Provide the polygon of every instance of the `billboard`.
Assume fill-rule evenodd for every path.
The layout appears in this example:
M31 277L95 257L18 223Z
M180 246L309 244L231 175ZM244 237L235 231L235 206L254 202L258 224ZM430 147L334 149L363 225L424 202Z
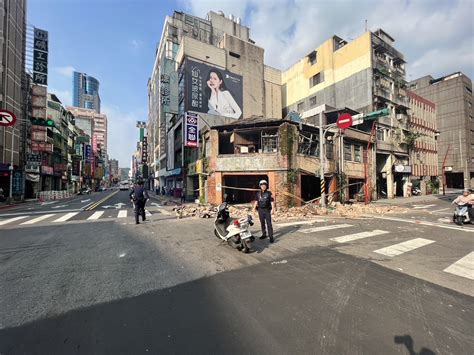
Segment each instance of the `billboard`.
M243 98L242 76L202 63L197 62L186 59L185 111L192 111L235 118L242 118Z
M47 85L48 69L48 31L43 30L38 28L34 28L33 56L33 83L41 85Z

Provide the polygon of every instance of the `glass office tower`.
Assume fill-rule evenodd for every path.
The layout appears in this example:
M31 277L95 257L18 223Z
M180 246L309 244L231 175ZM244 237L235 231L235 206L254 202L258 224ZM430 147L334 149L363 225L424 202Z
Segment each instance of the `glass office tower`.
M95 78L84 73L74 72L73 75L73 106L83 108L92 109L99 113L100 113L99 81Z

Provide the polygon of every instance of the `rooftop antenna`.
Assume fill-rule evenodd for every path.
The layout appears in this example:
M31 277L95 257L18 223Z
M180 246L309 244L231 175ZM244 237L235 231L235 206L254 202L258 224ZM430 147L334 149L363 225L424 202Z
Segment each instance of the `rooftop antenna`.
M365 32L369 31L368 30L367 22L368 22L366 18L365 21Z

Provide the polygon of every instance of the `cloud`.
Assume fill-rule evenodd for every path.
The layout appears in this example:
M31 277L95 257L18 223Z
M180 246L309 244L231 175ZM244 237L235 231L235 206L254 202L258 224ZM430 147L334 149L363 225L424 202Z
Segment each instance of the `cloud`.
M138 139L138 129L135 128L136 124L136 121L143 121L143 117L147 115L146 109L127 110L115 105L102 105L101 112L107 114L108 126L108 152L109 158L114 158L119 160L119 167L130 167L131 156L136 149L136 143Z
M74 70L75 72L76 70L74 67L70 66L64 66L62 67L54 67L53 69L56 73L60 75L68 78L72 78Z
M52 87L48 87L48 93L50 93L54 94L59 98L63 105L64 106L71 106L72 104L72 95L71 91L67 90L62 90L56 89Z
M133 49L137 49L141 47L144 43L143 41L135 39L134 39L130 41L130 44Z
M312 0L243 0L237 1L223 0L216 6L216 1L200 0L180 0L186 10L202 18L210 10L216 11L223 10L227 16L230 13L242 18L244 24L250 28L252 40L265 49L265 62L280 69L286 69L333 35L338 35L349 41L361 35L365 30L365 19L370 31L381 27L396 39L395 47L405 55L408 71L412 79L429 73L436 77L458 71L462 71L474 80L474 62L472 58L474 50L474 26L472 20L474 2L467 0L419 0L415 1L403 0L368 0L355 2L346 0L318 1Z

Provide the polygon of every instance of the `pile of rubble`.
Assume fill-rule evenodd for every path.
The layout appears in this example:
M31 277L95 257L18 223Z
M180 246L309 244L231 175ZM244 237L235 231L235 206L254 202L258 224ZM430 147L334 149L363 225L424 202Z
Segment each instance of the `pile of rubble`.
M283 207L274 212L273 219L277 221L292 219L299 219L310 218L320 216L336 217L359 218L368 215L384 215L390 213L406 213L408 209L397 206L388 206L384 205L356 203L343 205L339 203L335 203L326 209L321 208L317 205L308 204L301 207L291 207L289 208ZM173 208L177 218L193 217L208 218L215 218L217 211L217 207L206 205L184 205ZM229 211L232 218L241 218L253 213L250 205L239 205L237 206L229 206Z

